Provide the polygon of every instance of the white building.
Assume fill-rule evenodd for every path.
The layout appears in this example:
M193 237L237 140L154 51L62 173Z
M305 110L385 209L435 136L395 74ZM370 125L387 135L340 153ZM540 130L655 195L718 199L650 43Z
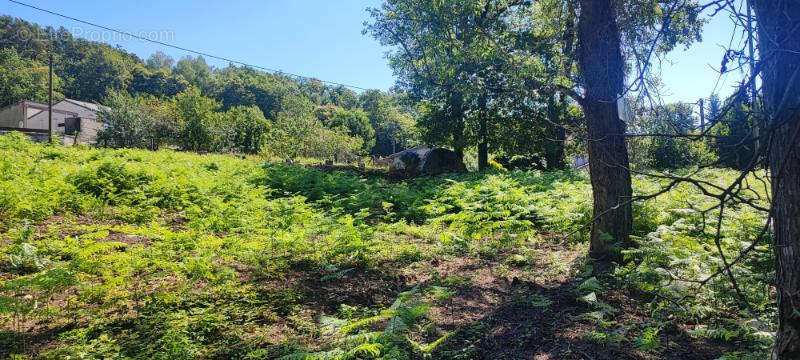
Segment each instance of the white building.
M102 124L97 118L97 113L107 108L101 105L94 104L70 99L65 99L53 105L52 128L54 133L65 137L65 143L70 144L77 142L92 144L96 142L96 135ZM15 130L24 131L29 129L38 130L48 130L48 105L29 101L23 101L0 109L0 130L8 131ZM75 133L78 137L76 142Z

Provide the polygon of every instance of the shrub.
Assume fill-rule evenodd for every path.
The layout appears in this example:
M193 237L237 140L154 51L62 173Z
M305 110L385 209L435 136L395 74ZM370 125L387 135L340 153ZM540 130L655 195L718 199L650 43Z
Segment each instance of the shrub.
M363 110L357 109L349 110L333 105L325 105L317 108L315 114L320 121L327 127L333 129L342 129L350 136L362 139L361 152L368 152L375 144L375 131L370 123L368 116Z
M106 146L117 147L131 147L155 150L164 145L175 143L177 134L181 126L180 119L174 102L143 95L134 97L122 92L111 92L103 103L109 108L98 112L98 119L103 122L105 126L97 132L97 141Z
M102 163L98 166L86 169L76 175L73 180L74 184L79 191L92 195L111 204L129 204L147 200L143 195L147 185L153 180L153 177L141 171L137 171L130 168L124 163L113 163L109 161ZM141 195L137 197L137 193Z
M225 121L223 126L232 128L227 140L228 144L223 147L228 148L241 152L253 154L260 152L267 140L271 128L271 124L264 116L260 109L255 106L238 106L232 108L225 113Z
M224 139L223 130L220 126L220 115L216 112L221 106L216 100L202 96L199 90L195 88L189 88L175 97L175 100L179 114L183 122L183 126L180 131L178 142L183 149L194 151L213 151L223 149Z

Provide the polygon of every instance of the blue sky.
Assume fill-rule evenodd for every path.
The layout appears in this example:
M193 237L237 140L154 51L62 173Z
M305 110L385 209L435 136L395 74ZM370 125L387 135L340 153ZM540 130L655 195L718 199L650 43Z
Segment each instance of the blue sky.
M364 20L369 20L365 8L380 6L381 0L300 1L288 0L236 1L153 1L143 0L131 2L92 1L20 0L43 8L107 26L135 33L166 32L165 41L174 44L269 68L367 88L388 89L395 81L384 57L386 50L370 37L361 34ZM677 49L666 57L669 61L662 64L661 73L665 88L665 100L694 102L701 97L706 97L714 90L718 74L708 66L718 67L724 51L720 46L729 44L733 28L732 22L721 14L705 27L703 42L692 46L689 50ZM63 26L75 34L97 39L110 36L88 26L2 0L0 12L44 25ZM187 54L179 50L170 49L138 40L110 41L144 58L159 49L177 59ZM717 91L727 95L741 75L733 73L719 83ZM226 66L225 62L209 60L214 66Z
M726 48L732 43L734 49L741 49L744 45L744 33L741 27L735 29L732 21L727 14L721 12L709 21L703 29L703 42L695 43L686 51L681 46L666 56L666 61L661 63L661 76L666 89L664 99L669 102L677 101L694 102L703 97L707 97L714 91L723 98L733 92L734 88L745 75L738 70L727 73L721 77L714 69L719 69ZM742 1L736 0L738 7Z

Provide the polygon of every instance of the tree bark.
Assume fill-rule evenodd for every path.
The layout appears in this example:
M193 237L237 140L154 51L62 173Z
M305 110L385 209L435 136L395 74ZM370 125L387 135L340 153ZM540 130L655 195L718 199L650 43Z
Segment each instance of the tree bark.
M620 32L616 20L616 11L611 0L581 0L578 28L578 60L585 92L583 107L588 129L588 149L591 181L594 201L590 248L590 257L600 264L621 260L616 247L631 247L629 236L632 228L632 214L630 200L632 195L628 156L625 137L625 124L619 118L615 99L622 95L624 88L624 61L621 50Z
M479 109L479 133L478 156L478 165L479 171L485 171L488 166L488 113L486 107L487 100L485 94L480 98Z
M759 28L759 49L761 62L764 102L770 134L768 158L772 179L774 242L777 282L777 301L779 322L774 351L775 358L781 360L800 359L800 134L800 3L796 0L753 0L753 4Z

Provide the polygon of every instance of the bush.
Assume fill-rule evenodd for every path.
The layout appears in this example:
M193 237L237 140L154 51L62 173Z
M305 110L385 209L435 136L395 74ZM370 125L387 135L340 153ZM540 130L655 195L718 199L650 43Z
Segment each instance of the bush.
M347 131L342 129L332 129L325 127L318 119L307 116L302 116L298 118L290 118L281 114L275 124L275 130L266 146L266 152L281 158L311 157L321 159L333 159L337 154L352 153L358 152L363 144L363 139L348 135Z
M232 129L227 142L223 147L232 149L240 152L254 154L260 152L264 146L270 132L272 125L264 116L260 109L255 106L238 106L232 108L225 113L225 120L222 125Z
M122 92L111 92L104 102L108 109L98 112L98 119L106 125L98 131L97 138L98 142L106 146L115 147L142 148L156 150L164 145L175 143L177 134L181 126L180 120L174 102L143 95L134 97Z
M225 141L224 130L221 126L221 118L220 114L215 112L222 106L216 100L202 96L197 88L190 88L176 96L175 100L179 114L183 120L183 125L179 135L178 142L183 149L194 151L217 151L223 149Z
M684 104L670 104L651 110L643 110L632 127L634 132L648 134L654 134L659 135L634 138L630 142L632 162L637 165L662 169L671 169L682 168L697 163L697 159L693 158L695 154L692 150L692 140L676 136L691 134L694 128L695 119L693 115L691 106Z
M125 163L102 162L99 166L87 169L77 174L73 179L73 183L79 191L92 195L111 204L130 204L132 199L140 200L145 200L146 196L143 193L146 187L154 179L149 175L140 171L135 171L127 167ZM141 196L135 196L137 192Z
M368 116L364 111L358 109L350 110L332 105L325 105L317 108L315 112L316 117L327 127L331 129L339 129L343 130L350 136L362 139L361 153L367 153L375 144L375 131L370 123Z

